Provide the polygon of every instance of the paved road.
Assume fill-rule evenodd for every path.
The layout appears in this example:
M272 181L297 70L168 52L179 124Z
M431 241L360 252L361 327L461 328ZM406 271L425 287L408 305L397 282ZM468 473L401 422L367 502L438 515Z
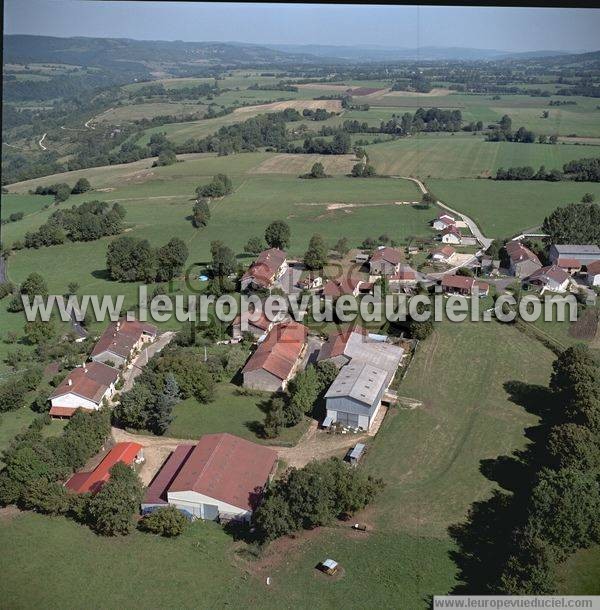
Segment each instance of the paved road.
M476 223L469 217L438 200L436 200L436 204L443 209L461 218L469 228L474 237L475 237L481 246L484 252L491 244L493 240L485 236ZM412 181L417 185L423 194L428 193L428 191L424 184L418 179L410 177L396 176L392 176L392 178L398 178Z
M154 343L150 344L147 348L143 349L134 362L132 368L125 372L124 375L125 379L122 391L125 392L131 389L135 378L141 374L143 368L154 355L159 352L172 340L176 333L172 331L168 331L161 334Z

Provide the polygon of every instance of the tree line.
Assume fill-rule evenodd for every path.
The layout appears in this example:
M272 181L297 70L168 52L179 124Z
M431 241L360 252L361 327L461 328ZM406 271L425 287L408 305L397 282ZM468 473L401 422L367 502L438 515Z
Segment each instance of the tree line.
M536 172L531 166L511 167L507 169L499 168L496 173L495 180L542 180L554 182L565 180L596 182L600 182L600 158L585 158L564 163L562 171L557 169L547 170L543 164Z

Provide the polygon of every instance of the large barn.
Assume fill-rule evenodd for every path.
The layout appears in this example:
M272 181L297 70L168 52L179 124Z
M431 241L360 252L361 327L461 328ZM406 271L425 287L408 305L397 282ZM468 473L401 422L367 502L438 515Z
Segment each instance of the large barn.
M196 445L181 445L172 453L148 488L141 507L143 514L167 505L174 506L192 518L200 518L208 520L249 520L265 487L275 472L278 457L276 451L227 433L204 435Z

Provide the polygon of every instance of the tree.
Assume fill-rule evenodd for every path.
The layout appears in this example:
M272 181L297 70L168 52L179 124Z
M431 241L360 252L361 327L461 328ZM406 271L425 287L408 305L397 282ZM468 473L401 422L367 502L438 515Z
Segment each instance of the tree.
M166 148L161 151L156 162L156 166L166 166L174 164L178 161L175 153L171 148Z
M123 426L138 429L145 429L148 421L148 412L154 400L154 396L150 388L141 383L135 383L132 389L122 394L119 402L114 409L114 416Z
M263 425L263 429L264 435L268 438L276 438L280 433L281 429L285 424L285 416L283 411L284 403L280 397L277 397L270 401L265 417Z
M594 202L595 198L594 194L590 193L586 193L582 196L581 201L583 203L590 203Z
M310 240L308 248L304 255L304 265L310 270L322 269L327 262L327 248L322 236L319 234L314 234Z
M217 174L209 184L197 187L196 193L198 197L208 197L212 198L217 197L223 197L229 194L233 191L233 186L230 178L224 174Z
M314 366L308 366L305 370L300 372L290 381L289 390L292 405L303 413L310 413L312 410L321 390L320 380L318 375L317 370Z
M211 214L207 199L205 198L200 198L194 203L192 217L194 226L197 227L206 226L211 218Z
M289 225L285 222L281 220L276 220L268 225L265 231L265 240L270 248L278 248L284 250L288 248L290 244L290 239L291 233Z
M78 283L76 282L69 282L69 283L67 287L67 293L70 295L74 295L76 294L80 287Z
M179 238L174 237L164 246L158 249L156 253L156 262L157 266L156 279L160 281L170 280L181 273L184 264L188 257L189 252L185 242Z
M428 208L435 203L435 198L429 192L425 192L422 197L421 202L424 207Z
M269 493L253 515L253 522L260 533L263 540L269 541L285 535L289 533L295 529L290 512L289 506L284 497Z
M322 361L317 364L316 369L319 387L319 394L325 392L330 386L338 375L339 371L333 362L327 361Z
M48 342L55 336L56 330L53 318L52 318L47 322L40 320L34 320L26 323L24 327L24 331L28 341L32 344L36 344Z
M548 235L546 241L550 244L593 244L600 245L600 205L592 203L588 204L583 203L579 204L571 203L564 207L559 207L546 217L542 225L542 231Z
M582 471L600 468L600 445L598 437L587 427L572 423L567 423L552 427L548 439L548 452L551 458L553 467L559 468L574 468Z
M187 519L180 510L172 506L169 506L164 508L160 508L145 516L140 522L140 529L152 533L166 537L175 537L181 535L189 523Z
M69 497L66 488L60 483L41 478L32 481L25 487L21 495L21 503L24 508L37 511L46 514L57 515L66 513L69 507Z
M349 243L347 237L342 237L335 244L333 249L338 253L341 258L345 257L349 250Z
M165 434L173 420L172 412L174 407L179 400L179 387L173 374L169 373L165 380L164 392L157 397L155 402L150 407L147 419L147 428L159 435Z
M308 174L304 174L300 177L305 177L315 179L326 178L327 176L325 172L323 164L319 162L315 162L311 168L310 172Z
M212 270L214 275L218 278L226 277L234 273L237 268L237 260L234 252L228 247L223 245L219 245L213 249L212 256Z
M114 240L108 246L106 263L111 279L118 281L145 281L149 282L154 281L156 274L156 254L147 240L141 240L127 236L123 236Z
M118 462L110 470L110 478L91 499L89 509L93 529L100 534L108 536L127 535L133 529L137 512L143 496L143 488L138 476L131 468L122 462Z
M258 254L265 249L265 245L263 241L260 237L250 237L244 248L246 252L253 254Z
M25 403L25 397L28 389L21 378L17 377L9 377L8 379L0 384L0 412L12 411L23 407Z
M593 543L600 542L600 523L596 517L600 512L600 483L595 472L583 472L568 468L557 470L542 469L531 495L530 522L532 534L551 545L557 559L561 561L580 548L587 548Z
M73 194L81 194L91 190L91 185L89 181L85 178L80 178L76 183L73 188L71 192Z
M58 203L66 201L69 197L71 193L71 189L68 184L64 183L55 185L54 192L55 202Z

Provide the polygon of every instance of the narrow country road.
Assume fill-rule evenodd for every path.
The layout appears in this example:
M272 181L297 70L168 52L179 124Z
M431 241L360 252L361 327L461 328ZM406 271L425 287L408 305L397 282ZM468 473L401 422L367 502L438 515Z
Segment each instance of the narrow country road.
M491 244L493 240L485 236L473 219L450 207L438 200L436 200L436 205L449 212L461 218L469 228L471 232L481 246L484 252ZM419 179L410 177L398 176L392 176L392 178L397 178L412 181L417 185L423 194L425 194L429 192L423 183Z
M48 147L44 146L43 142L46 137L47 133L44 133L38 143L42 150L47 150L47 148Z

